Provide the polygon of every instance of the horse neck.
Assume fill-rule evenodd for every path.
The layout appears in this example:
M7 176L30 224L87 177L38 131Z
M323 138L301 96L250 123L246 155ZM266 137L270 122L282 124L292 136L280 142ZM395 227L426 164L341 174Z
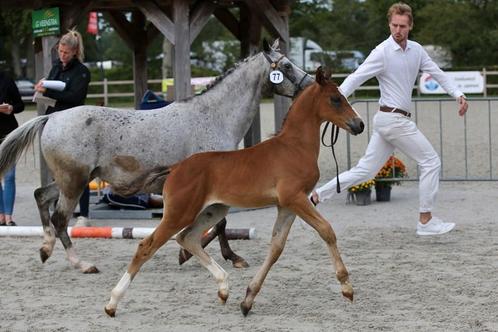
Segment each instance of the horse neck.
M320 145L320 126L322 122L317 113L317 106L313 91L318 87L312 86L304 91L292 105L289 111L278 137L282 139L292 141L293 146L304 146L307 150L312 151L318 156Z
M248 59L237 67L211 90L205 94L205 97L210 99L210 104L213 105L212 111L216 113L216 117L224 122L224 128L230 129L236 145L241 140L249 128L258 110L262 94L262 90L270 70L270 66L261 52Z

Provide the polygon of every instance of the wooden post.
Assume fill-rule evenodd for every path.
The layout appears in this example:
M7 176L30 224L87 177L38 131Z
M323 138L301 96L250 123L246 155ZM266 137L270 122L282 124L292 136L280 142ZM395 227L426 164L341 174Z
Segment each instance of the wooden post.
M190 54L190 43L189 20L189 3L182 0L173 0L173 18L175 26L174 30L175 38L175 43L173 51L175 86L175 100L182 100L192 96L191 81Z
M108 90L108 79L105 77L104 76L103 85L104 101L104 105L102 106L108 106L109 101Z
M58 43L58 38L51 36L48 36L35 39L35 69L36 81L48 76L53 62L56 57L56 51L53 47ZM40 158L40 174L41 186L45 186L53 181L45 161L41 152L41 146L39 146ZM37 104L37 115L44 115L46 110L46 106L42 104Z
M275 2L273 3L268 0L253 0L246 3L254 13L258 14L263 26L275 38L280 38L280 51L285 54L287 50L287 44L289 41L288 17L290 12L290 8L287 2ZM275 132L279 131L286 115L292 100L288 97L276 96L274 98L275 126ZM274 7L275 4L278 8Z
M133 64L134 86L134 101L135 107L137 110L147 88L147 61L146 48L139 45L135 45L133 52Z
M292 99L287 97L275 95L274 99L274 103L275 125L275 132L279 132L281 128L284 119L292 102ZM280 41L280 49L283 54L287 54L288 47L287 42L289 41L288 20L288 16L282 16L282 18L285 22L284 29L285 36L281 36L282 38Z
M134 101L135 107L137 110L147 88L147 48L149 44L149 40L147 38L146 30L144 29L146 21L143 13L139 11L134 11L132 15L133 35L132 42L133 40L133 66L134 88Z
M240 22L241 30L240 28L241 38L241 59L257 53L259 50L259 41L261 37L261 23L256 15L252 13L249 8L245 6L241 6ZM256 144L261 141L260 108L258 104L256 114L250 127L244 137L244 147L248 147Z
M148 27L146 30L146 23L144 14L139 11L134 11L132 17L132 22L128 21L123 13L116 11L109 11L108 15L109 20L116 31L125 42L129 48L133 51L133 63L134 85L134 100L135 106L137 109L147 87L147 66L146 51L148 46L158 32L158 30L153 27Z

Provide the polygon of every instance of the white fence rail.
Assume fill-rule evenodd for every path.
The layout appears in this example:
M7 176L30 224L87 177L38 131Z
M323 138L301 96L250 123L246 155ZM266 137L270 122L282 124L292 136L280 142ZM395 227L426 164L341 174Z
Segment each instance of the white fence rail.
M119 80L113 81L105 79L102 81L92 81L90 84L91 87L100 87L100 92L88 94L87 99L98 99L102 101L104 105L108 105L110 100L114 98L126 97L130 98L134 98L133 84L134 84L133 80ZM498 94L498 84L494 84L490 83L488 78L492 76L498 76L498 71L488 71L484 68L481 72L484 79L484 88L483 97L485 97ZM158 86L158 89L152 89L157 93L161 93L161 89L162 79L151 79L147 81L149 86L154 85ZM356 90L359 91L379 91L379 85L363 85ZM127 92L110 92L114 86L128 86ZM333 77L343 79L349 75L348 73L339 73L333 75ZM418 96L420 96L420 92L416 84L414 87L414 93ZM24 96L23 101L31 101L31 96ZM355 94L351 97L354 98Z
M109 99L117 97L134 97L133 86L133 80L110 81L106 79L103 81L94 81L90 83L90 86L98 86L102 87L100 93L89 94L87 98L100 99L104 101L104 105L108 105ZM481 72L484 79L484 90L483 97L493 94L498 95L498 84L490 84L488 78L492 76L498 76L498 71L486 71L484 68ZM109 92L111 86L119 86L127 85L131 88L129 92ZM357 89L357 91L379 91L379 85L364 85ZM149 85L155 84L160 86L162 81L161 79L152 79L148 81ZM333 77L342 79L350 75L346 73L341 73L339 74L334 74ZM420 96L418 86L414 86L415 93ZM157 88L155 92L161 92ZM490 92L494 89L494 93Z
M415 98L411 107L413 120L417 123L418 127L430 141L440 156L442 165L441 170L441 180L498 181L498 98L476 98L468 98L469 108L467 114L463 117L458 116L458 106L455 100L450 98L435 99ZM378 108L378 99L366 99L364 100L356 100L352 103L364 120L366 126L364 134L357 137L347 137L346 144L346 170L355 165L364 152L372 131L372 119ZM399 180L417 180L419 173L416 163L398 151L394 153L407 165L409 178Z

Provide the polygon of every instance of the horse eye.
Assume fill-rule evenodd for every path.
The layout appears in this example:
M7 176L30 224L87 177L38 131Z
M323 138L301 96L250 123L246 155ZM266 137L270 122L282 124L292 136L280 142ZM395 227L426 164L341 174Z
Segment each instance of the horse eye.
M341 101L340 97L333 96L332 98L331 96L331 102L337 107L339 107L341 103Z
M292 69L292 65L290 63L286 63L285 62L284 67L286 70L291 70Z

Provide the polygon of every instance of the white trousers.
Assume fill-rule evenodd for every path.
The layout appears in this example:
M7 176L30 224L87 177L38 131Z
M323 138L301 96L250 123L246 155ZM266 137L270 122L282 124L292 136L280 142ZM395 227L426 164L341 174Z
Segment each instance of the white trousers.
M373 178L378 172L396 148L417 162L420 169L419 190L420 212L432 212L439 185L439 177L441 165L439 157L430 143L417 127L415 123L408 118L398 113L391 113L378 111L373 119L373 133L364 156L359 160L358 164L349 170L339 175L340 186L343 190ZM336 193L336 177L324 185L316 189L320 202L331 198Z

